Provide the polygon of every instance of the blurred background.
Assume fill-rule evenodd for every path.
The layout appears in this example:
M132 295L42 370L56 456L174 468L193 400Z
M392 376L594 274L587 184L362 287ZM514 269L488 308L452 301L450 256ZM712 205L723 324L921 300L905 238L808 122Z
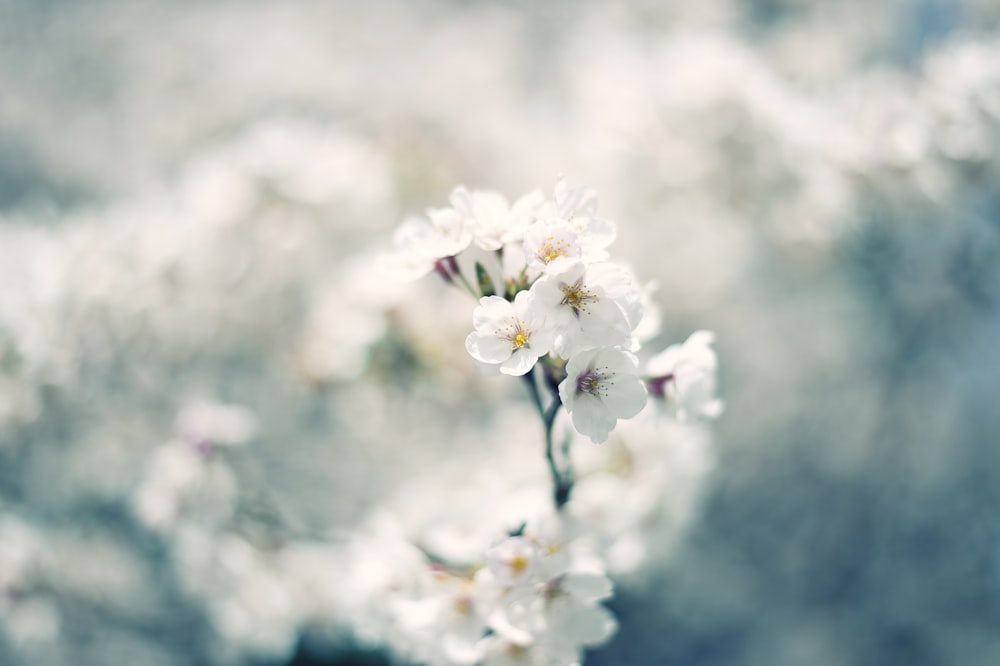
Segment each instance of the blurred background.
M476 422L507 389L471 377L461 344L468 327L468 303L410 306L378 281L372 259L404 216L443 204L455 184L496 189L513 198L565 175L600 192L602 213L620 224L615 254L657 285L666 345L702 327L716 331L726 413L712 428L714 469L699 480L697 508L669 552L610 602L622 628L587 664L674 664L687 666L994 665L1000 662L1000 39L997 0L570 2L259 0L0 0L0 665L389 664L393 657L359 642L347 622L319 630L301 617L306 590L337 566L331 544L403 483L467 447L452 419ZM203 543L178 534L181 518L216 526L222 514L242 540ZM226 465L193 467L170 446L178 438L224 451ZM417 426L425 446L400 445ZM277 547L297 539L311 550Z

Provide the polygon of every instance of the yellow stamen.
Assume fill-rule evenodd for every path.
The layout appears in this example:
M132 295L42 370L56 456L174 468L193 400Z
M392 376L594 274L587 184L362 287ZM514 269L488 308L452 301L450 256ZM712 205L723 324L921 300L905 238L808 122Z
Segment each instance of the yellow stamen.
M568 244L566 240L555 240L554 236L548 236L545 243L538 254L538 256L543 262L547 264L559 257L565 255L568 248Z
M523 555L516 555L508 561L508 565L514 574L517 576L523 575L527 570L530 563L529 559Z
M581 310L589 315L589 311L588 304L599 301L594 292L587 289L586 285L582 284L582 279L577 281L573 284L562 287L563 298L561 304L566 305L573 309L574 313L578 315Z
M511 350L513 351L530 346L531 330L524 326L523 322L515 317L510 317L505 320L505 325L497 331L497 336L511 343Z

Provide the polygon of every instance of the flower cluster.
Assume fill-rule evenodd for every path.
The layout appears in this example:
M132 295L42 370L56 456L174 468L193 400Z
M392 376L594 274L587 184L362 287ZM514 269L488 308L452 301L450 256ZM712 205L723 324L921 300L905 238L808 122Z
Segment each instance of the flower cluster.
M7 513L6 506L0 505L4 511L0 515L0 641L24 645L51 638L59 633L61 619L58 608L50 597L50 582L47 578L47 570L52 570L52 563L48 557L42 535L30 525Z
M192 520L211 525L221 524L231 516L235 505L238 488L236 477L219 454L222 449L243 444L254 436L257 426L255 416L243 407L210 403L191 404L178 415L177 424L178 437L159 447L151 457L146 476L136 489L133 500L133 509L141 522L159 531L170 532Z
M336 586L325 582L332 567L336 570L337 552L332 545L296 536L287 524L278 524L276 517L267 515L279 510L240 483L238 456L257 435L257 416L243 406L200 401L188 405L177 415L174 437L157 448L140 483L132 494L132 510L139 523L154 531L162 540L183 593L204 606L206 618L221 642L219 648L226 660L241 661L249 654L283 660L294 648L301 626L324 615L330 603L325 595Z
M586 438L571 431L574 480L572 499L556 511L547 501L545 465L538 459L529 406L513 403L499 406L487 427L458 431L456 439L477 443L407 481L361 523L344 552L342 581L335 594L342 619L364 643L385 647L409 661L437 666L465 664L581 664L585 650L602 644L612 636L618 623L601 602L613 593L611 581L635 581L654 564L664 563L680 533L696 514L702 482L712 466L706 429L665 422L654 408L620 425L604 446L586 446Z
M493 588L497 607L492 615L494 635L487 639L489 653L503 655L504 659L497 659L486 663L519 663L518 659L530 645L537 655L531 662L573 664L582 662L582 648L602 645L617 630L617 621L599 602L611 595L612 585L600 566L573 563L565 551L566 531L560 523L553 523L548 534L544 530L532 537L512 536L489 550L488 567L477 574L477 582L487 589Z
M361 546L368 550L378 546L397 555L384 569L365 568L368 574L355 577L354 595L379 602L368 620L380 613L385 639L395 650L421 663L445 666L480 664L487 666L523 664L580 664L584 648L603 644L617 629L616 619L599 603L611 595L612 586L599 561L582 559L573 549L575 533L567 516L551 515L520 527L513 535L499 536L491 546L468 562L450 562L405 542L385 542L390 533L383 525L381 537Z
M714 334L704 330L654 356L641 374L637 356L642 342L657 334L659 318L645 290L628 268L609 259L608 249L616 237L616 224L598 215L596 193L588 187L571 187L560 177L549 201L537 190L511 204L498 192L455 188L448 208L429 210L425 218L409 217L396 233L393 250L382 258L386 271L407 280L434 273L478 300L464 347L483 373L523 377L545 430L545 455L553 488L553 508L540 514L537 494L527 503L511 486L478 484L468 506L488 506L463 522L452 508L448 517L455 525L425 518L426 527L407 533L389 513L372 522L373 538L356 544L359 553L382 549L395 555L374 569L369 558L347 557L367 563L353 574L357 624L369 628L370 637L421 663L442 665L581 664L585 648L603 645L615 632L618 622L600 602L611 595L612 585L605 571L633 571L650 549L640 534L650 526L663 475L654 459L638 470L642 445L619 438L602 449L608 454L597 464L571 451L577 433L596 443L608 442L619 421L639 416L652 395L677 422L719 415L723 405L716 397ZM508 483L523 476L524 457L508 469L498 457L491 462ZM573 424L555 446L561 408ZM408 491L408 503L428 492ZM624 439L643 440L634 431ZM456 494L462 483L448 484ZM607 501L612 494L620 510Z
M537 189L511 204L500 193L458 187L451 193L449 208L429 210L426 218L409 217L396 232L393 251L385 256L384 266L406 280L436 272L448 282L462 286L480 300L472 315L473 331L466 337L466 350L484 372L527 377L535 387L534 369L539 366L555 400L571 415L575 429L597 443L605 442L619 420L632 418L644 408L649 393L676 403L693 392L686 387L703 386L699 400L714 406L690 408L674 406L676 413L716 415L721 405L713 399L715 366L710 333L698 336L694 345L707 360L684 364L683 376L661 371L664 363L692 352L685 346L658 360L647 383L640 375L636 353L650 326L641 327L647 298L643 289L628 267L609 260L608 249L617 235L617 224L598 215L597 193L589 187L572 187L560 176L551 199L546 201ZM672 380L670 393L663 387Z

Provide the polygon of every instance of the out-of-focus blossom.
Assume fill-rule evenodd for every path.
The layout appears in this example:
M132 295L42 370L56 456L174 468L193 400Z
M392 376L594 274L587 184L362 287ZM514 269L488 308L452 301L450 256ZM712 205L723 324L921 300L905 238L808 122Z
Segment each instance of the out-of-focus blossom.
M498 250L509 244L521 242L526 230L534 220L536 212L544 200L544 196L541 190L535 190L521 197L510 206L505 197L498 192L486 190L469 190L463 187L457 187L452 193L449 200L455 210L471 222L475 243L484 250Z
M715 339L714 332L701 330L694 333L683 343L672 345L650 359L646 366L647 384L650 394L656 402L660 402L682 422L698 418L715 418L723 411L723 402L716 396L717 370L717 357L712 345Z
M412 217L404 221L393 236L393 250L383 256L381 266L403 280L411 281L421 278L432 271L438 261L458 254L469 246L473 238L473 229L465 218L452 209L433 209L428 211L426 218Z
M539 555L537 546L527 539L520 537L510 537L490 549L487 553L487 563L491 572L501 584L513 587L519 585L529 579L534 573L538 565Z
M13 516L0 516L0 636L18 646L27 646L50 641L58 636L62 619L51 595L53 591L45 573L46 566L51 566L43 536L35 529Z
M177 418L176 428L179 434L197 447L215 445L231 446L243 444L255 436L259 427L258 419L248 408L238 405L227 405L209 402L196 402L182 409Z
M552 216L564 221L579 234L580 243L584 250L583 258L588 261L599 261L607 257L606 249L613 243L617 235L617 225L613 222L597 215L598 200L596 190L586 186L569 187L565 176L560 176L555 184L551 206Z
M230 517L235 505L238 483L230 469L210 453L210 446L181 440L174 440L162 446L151 459L145 478L135 492L133 506L139 518L150 527L163 530L173 529L186 520L218 524Z

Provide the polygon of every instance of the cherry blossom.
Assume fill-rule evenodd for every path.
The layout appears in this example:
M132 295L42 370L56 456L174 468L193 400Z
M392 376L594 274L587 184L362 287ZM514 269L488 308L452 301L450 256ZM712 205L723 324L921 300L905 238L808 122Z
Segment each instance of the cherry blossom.
M532 287L540 309L544 311L548 324L557 332L554 349L564 359L577 351L599 347L630 347L634 327L642 317L642 296L627 270L622 266L605 262L590 265L577 261L565 265L564 270L542 276Z
M549 352L552 345L552 334L544 325L543 317L533 306L533 295L528 292L519 292L512 303L498 296L483 297L472 315L475 331L466 338L466 349L474 359L489 366L497 366L501 373L509 375L523 375L530 371L539 357Z
M555 184L551 206L554 217L564 220L578 233L585 257L589 261L598 261L607 258L607 247L613 243L617 235L617 226L613 221L597 216L598 200L596 190L585 186L569 187L564 176L560 176Z
M500 583L509 586L516 586L529 579L534 573L538 565L540 557L537 546L527 539L520 537L510 537L490 549L487 553L487 562L490 570Z
M581 352L569 359L566 368L567 377L559 384L559 395L565 410L571 414L574 427L596 443L604 442L620 418L631 418L640 412L645 404L647 392L637 374L637 364L632 354L612 349L597 349Z
M538 222L526 232L523 247L528 268L538 272L563 269L569 261L581 258L583 254L583 247L580 241L580 235L574 228L564 221L556 219Z
M651 359L646 366L647 384L651 395L664 405L681 422L699 418L715 418L723 411L723 402L716 397L717 369L717 356L712 346L716 336L712 331L700 330L692 334L684 343L671 345Z
M452 209L430 209L427 214L427 218L409 217L399 227L393 237L394 250L381 256L381 264L384 270L405 281L411 281L421 278L434 270L438 261L457 255L470 245L473 235L471 227L461 215Z
M455 211L469 222L474 234L473 239L476 245L485 250L497 250L508 244L521 242L528 227L534 221L536 212L544 199L543 193L537 189L522 196L511 206L502 194L489 190L469 190L459 185L451 194L450 201Z

